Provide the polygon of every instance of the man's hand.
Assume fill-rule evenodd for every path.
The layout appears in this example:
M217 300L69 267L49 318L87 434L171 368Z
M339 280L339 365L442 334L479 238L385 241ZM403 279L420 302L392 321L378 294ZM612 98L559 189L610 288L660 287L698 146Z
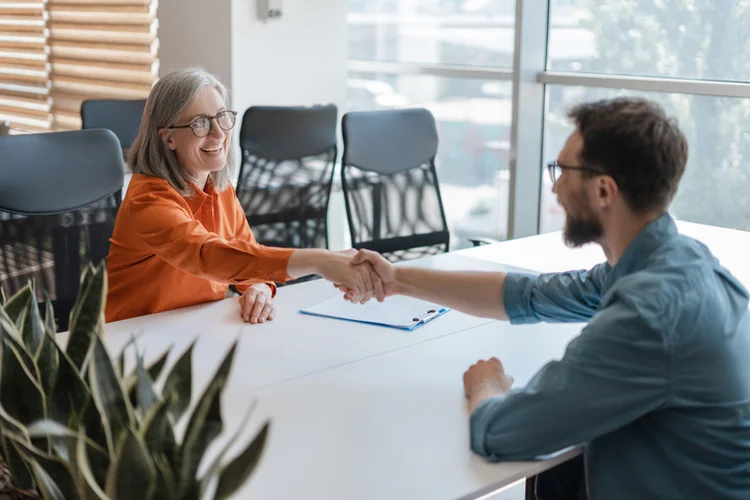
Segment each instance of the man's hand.
M265 284L257 284L249 287L240 298L239 302L240 308L240 314L243 320L252 324L262 323L273 320L275 315L275 309L272 297L272 292L269 286Z
M500 395L505 395L510 389L513 383L513 378L505 373L502 363L498 358L494 357L486 361L481 360L474 364L464 373L463 378L465 393L469 401L469 406L470 414L483 400Z
M388 261L378 253L368 250L363 249L354 254L351 263L357 266L366 266L371 268L383 286L383 291L382 298L376 294L375 296L380 303L387 297L396 294L396 282L395 267ZM337 284L337 288L345 293L345 299L352 302L357 302L355 292L343 285Z
M353 261L357 254L352 250L337 252L332 252L330 257L319 265L319 274L325 279L332 282L336 286L349 293L349 300L363 304L374 297L381 302L386 297L382 280L370 264L366 263L356 266Z

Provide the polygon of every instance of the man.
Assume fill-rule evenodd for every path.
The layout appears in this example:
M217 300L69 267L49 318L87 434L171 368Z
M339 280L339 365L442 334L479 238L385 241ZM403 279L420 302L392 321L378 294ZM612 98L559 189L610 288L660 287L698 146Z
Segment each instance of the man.
M590 270L532 276L498 273L445 272L394 266L375 253L360 250L354 262L370 262L383 280L388 294L404 294L435 302L472 314L524 323L544 321L589 321L579 336L570 343L563 358L546 364L522 390L511 390L512 379L497 359L477 362L463 376L471 414L471 448L477 453L492 460L525 460L583 443L585 461L579 458L539 476L536 495L541 500L590 498L594 500L667 499L750 499L750 320L747 290L718 263L704 245L679 234L667 210L686 166L688 147L682 132L657 104L638 98L620 98L579 105L568 113L576 127L550 169L557 198L567 214L563 238L573 247L595 242L603 248L607 261Z

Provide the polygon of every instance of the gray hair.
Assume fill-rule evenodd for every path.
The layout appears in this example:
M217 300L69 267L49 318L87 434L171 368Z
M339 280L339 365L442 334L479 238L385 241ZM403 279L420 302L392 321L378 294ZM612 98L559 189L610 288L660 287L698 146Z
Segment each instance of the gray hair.
M228 91L216 76L198 68L187 68L173 71L158 80L151 90L147 100L139 132L128 154L128 159L133 173L148 175L164 179L183 196L189 197L195 194L189 184L195 178L179 164L176 154L166 146L166 134L163 141L159 136L159 129L175 125L180 116L189 104L204 87L211 86L219 92L225 102L228 102ZM210 173L210 177L215 189L219 191L226 189L234 172L235 161L234 147L228 147L226 165L220 170Z

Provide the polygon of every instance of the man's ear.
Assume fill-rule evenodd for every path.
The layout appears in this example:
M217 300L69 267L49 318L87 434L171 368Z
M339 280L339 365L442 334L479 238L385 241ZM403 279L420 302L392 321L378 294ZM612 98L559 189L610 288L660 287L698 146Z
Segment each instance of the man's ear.
M174 151L177 148L169 132L166 128L162 128L158 130L159 139L165 143L170 150Z
M619 194L619 189L617 184L611 176L607 175L602 175L597 177L594 184L596 192L594 194L594 198L601 209L612 205Z

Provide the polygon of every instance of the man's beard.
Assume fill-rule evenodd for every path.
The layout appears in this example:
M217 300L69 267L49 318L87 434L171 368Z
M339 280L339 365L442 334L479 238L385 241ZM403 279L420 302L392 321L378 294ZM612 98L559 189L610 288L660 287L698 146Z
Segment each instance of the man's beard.
M564 239L566 244L570 247L576 248L592 242L598 241L603 234L603 228L600 222L596 218L576 217L567 215L564 231Z
M577 204L580 208L576 215L566 211L566 218L563 237L566 244L570 247L576 248L592 242L596 242L603 236L604 230L600 220L591 212L588 202L585 196L581 196Z

